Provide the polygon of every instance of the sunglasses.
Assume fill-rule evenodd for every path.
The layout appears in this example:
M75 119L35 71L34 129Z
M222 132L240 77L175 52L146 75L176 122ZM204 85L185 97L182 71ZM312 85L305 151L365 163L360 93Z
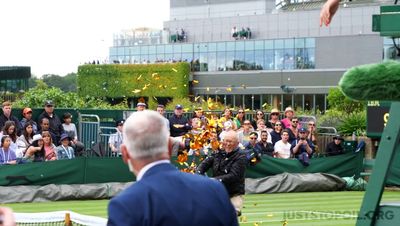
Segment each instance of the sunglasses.
M275 126L282 126L282 124L275 124Z
M292 121L292 123L298 123L298 121Z
M315 126L315 124L311 123L307 125L311 126Z
M249 138L252 140L256 140L258 138L254 137Z
M257 115L263 115L263 113L257 113Z
M241 114L245 112L237 112Z
M279 115L279 113L271 113L271 115Z

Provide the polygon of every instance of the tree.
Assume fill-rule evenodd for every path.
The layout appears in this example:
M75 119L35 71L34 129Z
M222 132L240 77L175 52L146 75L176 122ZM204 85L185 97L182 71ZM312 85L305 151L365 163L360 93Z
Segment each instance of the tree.
M43 75L43 81L50 87L57 87L64 91L65 92L76 92L76 77L77 79L76 73L70 73L63 77L58 75L50 74Z
M365 109L366 105L365 101L355 101L345 96L339 88L333 88L331 89L330 89L327 97L328 103L331 109L336 109L343 112L348 114L361 111Z

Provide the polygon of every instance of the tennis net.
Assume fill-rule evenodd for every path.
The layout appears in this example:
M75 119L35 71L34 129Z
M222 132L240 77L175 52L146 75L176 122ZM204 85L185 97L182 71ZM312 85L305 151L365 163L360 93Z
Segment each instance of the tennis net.
M71 211L57 211L53 212L28 213L14 213L17 225L35 225L42 226L49 225L54 226L58 225L67 226L73 226L77 225L78 226L82 225L89 226L99 226L107 224L107 219L99 217L92 216L79 214Z

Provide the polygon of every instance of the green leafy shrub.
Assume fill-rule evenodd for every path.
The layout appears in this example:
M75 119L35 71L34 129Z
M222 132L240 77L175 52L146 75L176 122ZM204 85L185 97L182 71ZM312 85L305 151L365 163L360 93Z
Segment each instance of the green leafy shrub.
M366 106L366 102L364 101L355 101L345 96L339 88L333 88L329 90L329 92L327 98L330 108L336 109L345 113L349 114L353 112L356 112L364 110Z
M126 100L120 104L116 105L111 105L105 101L101 99L93 97L78 97L77 93L69 92L63 92L60 88L50 87L46 87L48 86L39 79L36 87L32 88L25 92L23 97L17 100L13 103L13 107L18 108L23 108L28 106L32 108L41 108L46 100L53 100L57 108L75 108L84 109L88 108L97 109L127 109L127 105Z
M354 132L355 132L357 136L364 136L366 133L366 110L358 112L352 113L351 113L343 117L343 120L338 127L338 132L343 135L346 136L350 136Z
M342 123L344 115L347 115L344 113L336 109L333 108L328 110L323 115L319 115L317 119L318 123L318 126L327 127L336 127Z

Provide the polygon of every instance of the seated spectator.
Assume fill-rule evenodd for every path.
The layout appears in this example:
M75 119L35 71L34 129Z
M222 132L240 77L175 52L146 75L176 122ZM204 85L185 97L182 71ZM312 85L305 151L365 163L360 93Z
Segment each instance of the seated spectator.
M266 131L268 134L268 138L267 142L272 143L272 139L269 132L268 131L265 125L265 121L263 119L259 119L257 122L257 126L258 140L259 142L261 139L261 133L262 131Z
M225 136L228 132L233 130L233 122L231 121L225 121L223 124L223 128L221 133L219 134L219 138L222 142L223 141Z
M250 120L246 120L248 119L244 120L242 127L242 129L238 130L238 136L242 138L243 139L239 140L242 145L243 145L247 144L250 140L250 135L253 131L254 133L253 126L252 128ZM255 133L258 135L256 131Z
M274 130L270 133L271 137L272 144L275 145L276 143L277 142L282 139L281 135L282 129L283 131L282 127L282 123L280 122L276 122L274 125Z
M245 150L254 149L255 149L256 143L257 145L258 133L253 131L253 132L250 133L249 137L249 141L246 143L244 145Z
M282 158L287 159L291 157L291 145L289 142L289 133L285 128L282 132L281 136L281 140L277 141L274 146L274 157L278 158Z
M56 147L53 142L49 131L43 131L42 134L43 141L43 145L45 152L45 161L50 161L57 160L57 154Z
M233 114L232 110L228 109L230 108L225 108L223 112L223 114L221 118L219 120L219 124L222 129L224 127L224 123L228 121L232 123L231 124L233 130L237 130L236 124L233 121Z
M287 130L288 128L289 136L289 142L291 143L296 140L299 136L299 129L298 124L299 126L299 121L297 117L292 117L290 127L286 127Z
M77 131L76 126L72 121L72 116L69 112L65 112L63 116L64 123L62 125L65 132L70 138L70 145L74 150L76 156L83 156L85 150L84 145L82 142L78 141Z
M218 151L220 147L220 142L219 142L217 133L211 129L208 141L208 144L204 146L203 150L204 154L209 156L217 152L219 152Z
M14 150L10 148L11 140L12 139L8 136L6 135L1 138L0 164L0 165L9 164L17 164L16 158L16 154Z
M233 120L236 125L237 130L238 129L242 128L244 122L246 118L245 115L245 110L243 108L239 108L235 118L233 119L235 120Z
M204 112L202 108L203 107L197 107L193 113L192 118L199 118L201 122L201 128L204 129L205 129L208 124L208 120L206 116L205 117Z
M18 139L15 123L14 121L6 121L2 131L1 134L1 136L9 136L11 140L10 148L13 149L14 152L17 152L18 147L16 143L17 137Z
M261 153L257 152L259 151L256 147L258 136L257 132L254 132L254 131L250 133L249 140L244 146L244 150L240 151L244 153L245 153L246 156L248 160L248 164L252 166L256 165L257 163L261 161Z
M25 122L24 125L22 133L22 135L18 137L16 143L18 148L16 152L16 154L17 158L21 158L24 156L25 152L33 140L33 134L34 136L33 129L33 124L30 122Z
M191 124L192 128L187 134L184 139L183 143L180 145L183 146L189 150L188 155L192 155L195 154L195 155L199 154L204 155L203 146L196 146L198 147L191 146L191 142L195 142L196 138L203 132L203 129L201 127L201 120L198 118L192 118L191 120Z
M2 128L4 127L6 122L9 121L13 121L14 123L15 130L17 135L20 135L21 133L22 128L18 119L18 118L13 115L12 114L12 106L11 102L7 101L4 101L2 105L2 113L0 113L0 128Z
M318 139L318 133L316 128L316 124L315 121L311 120L307 123L308 129L308 138L314 145L316 154L318 151L318 147L317 143Z
M255 148L257 151L257 152L262 154L263 155L268 155L272 157L273 156L274 148L272 144L273 143L268 142L268 138L269 136L268 131L264 130L262 130L260 134L261 139L260 140L256 145Z
M120 147L123 142L123 138L122 133L123 128L124 120L118 120L116 123L116 133L112 134L111 135L108 143L111 150L111 154L114 156L121 156L121 151Z
M269 121L266 124L267 128L270 128L272 131L275 127L274 128L275 123L276 123L280 122L279 117L280 113L278 109L275 108L271 110L270 117Z
M311 157L314 151L314 146L311 141L307 139L307 131L305 128L301 128L300 130L299 128L299 138L295 140L291 143L291 150L292 156L293 156L299 160L304 166L308 166L309 164L309 160Z
M48 118L43 118L39 121L40 125L40 129L37 133L37 134L41 134L45 131L50 133L52 140L52 142L56 142L57 138L56 140L56 136L50 129L50 122Z
M147 105L146 104L142 102L138 102L136 108L137 111L142 111L146 110Z
M264 118L264 112L260 110L257 110L256 113L255 117L253 118L252 122L251 122L254 129L254 130L258 130L257 126L257 122L260 120L264 120L265 121ZM265 124L265 123L264 121L264 126Z
M284 112L285 118L280 121L283 123L283 128L289 128L291 127L291 123L292 119L295 115L295 114L294 110L290 107L287 107Z
M24 108L22 114L23 117L20 122L22 128L24 128L25 124L28 122L30 122L32 125L33 130L33 134L36 134L38 130L38 126L36 122L33 120L32 119L32 109L30 108Z
M23 161L30 162L41 162L45 161L45 154L44 145L43 139L41 134L37 134L33 136L32 144L28 147L23 158Z
M63 135L62 133L60 140L61 144L57 147L57 158L58 160L65 159L70 159L75 158L73 147L69 146L71 139L69 135L65 133Z
M344 153L344 149L342 143L345 140L340 136L338 135L333 137L333 141L327 144L326 150L325 151L327 156L332 156L339 155Z

